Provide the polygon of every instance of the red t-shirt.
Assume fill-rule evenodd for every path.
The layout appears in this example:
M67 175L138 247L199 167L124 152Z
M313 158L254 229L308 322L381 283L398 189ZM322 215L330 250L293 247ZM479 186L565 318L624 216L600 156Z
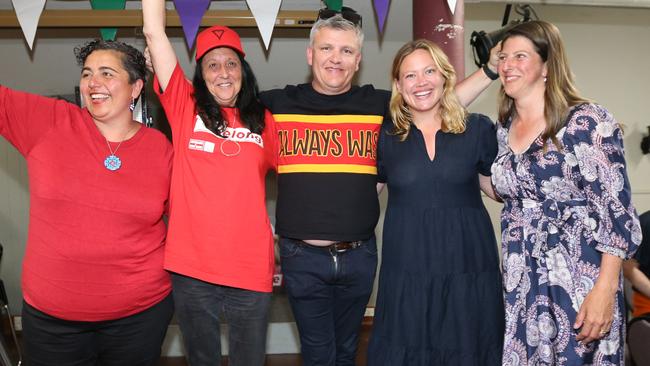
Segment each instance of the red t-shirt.
M103 162L110 153L106 141L97 128L87 110L67 102L11 90L0 86L0 133L27 159L30 194L30 211L28 236L22 275L22 291L26 302L41 311L58 318L77 321L98 321L122 318L142 311L159 302L172 291L169 276L163 269L163 259L166 229L162 217L166 210L170 182L172 151L169 141L158 131L143 127L131 138L122 143L116 153L123 163L118 171L107 171Z
M634 290L633 295L633 317L639 317L646 314L650 314L650 299L642 294Z
M266 110L265 119L266 126L261 136L251 132L241 125L236 108L221 108L228 125L227 138L220 137L208 130L196 112L192 86L186 79L181 68L177 65L165 91L161 93L158 80L154 78L154 90L158 93L172 130L174 151L174 158L170 202L170 216L167 246L165 256L165 268L171 271L216 284L263 292L271 292L274 259L273 252L273 238L265 202L265 177L268 171L275 168L277 159L277 138L274 121L270 113Z

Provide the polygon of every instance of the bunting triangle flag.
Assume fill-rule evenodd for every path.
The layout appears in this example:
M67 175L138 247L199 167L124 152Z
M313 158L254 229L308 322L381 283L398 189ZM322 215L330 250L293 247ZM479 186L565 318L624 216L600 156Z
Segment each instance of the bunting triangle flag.
M383 31L387 17L388 12L390 3L390 0L373 0L375 12L377 17L379 30L380 34L384 32Z
M456 7L457 1L458 0L447 0L448 5L452 15L454 15Z
M12 0L16 16L18 20L30 50L33 48L33 43L39 20L45 4L46 0Z
M343 0L324 0L325 4L328 9L340 12L342 9L343 4Z
M282 0L247 0L248 6L255 20L263 40L266 50L268 50L270 43L272 34Z
M126 0L91 0L91 8L99 10L120 10L125 8ZM117 28L101 28L100 31L103 40L114 40L117 32Z
M209 7L210 0L174 0L174 4L177 12L178 13L188 47L190 49L192 48L203 16Z

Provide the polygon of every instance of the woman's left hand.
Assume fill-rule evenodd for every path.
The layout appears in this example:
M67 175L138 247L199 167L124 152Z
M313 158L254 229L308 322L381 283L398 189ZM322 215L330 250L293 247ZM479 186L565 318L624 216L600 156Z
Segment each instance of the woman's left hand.
M590 292L589 292L581 306L574 325L574 329L579 329L579 333L575 339L581 341L585 344L602 338L610 331L614 317L614 304L616 291L613 292L604 286L598 286L598 282Z
M594 286L587 295L580 308L573 328L580 331L575 339L585 344L605 337L610 331L614 318L614 311L622 260L615 256L608 254L603 254L601 263L599 276Z

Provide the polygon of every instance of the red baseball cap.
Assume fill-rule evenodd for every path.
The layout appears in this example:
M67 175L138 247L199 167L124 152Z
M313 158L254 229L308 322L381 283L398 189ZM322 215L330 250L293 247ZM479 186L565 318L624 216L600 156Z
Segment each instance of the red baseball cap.
M206 53L215 48L220 47L228 47L236 51L243 57L245 56L239 35L233 30L225 26L213 26L200 32L197 38L196 57L195 57L197 61Z

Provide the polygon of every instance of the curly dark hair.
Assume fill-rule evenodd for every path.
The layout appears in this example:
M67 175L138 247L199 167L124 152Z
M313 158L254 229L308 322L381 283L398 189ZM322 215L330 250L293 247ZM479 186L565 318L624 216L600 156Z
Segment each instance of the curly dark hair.
M85 44L75 47L74 52L79 66L83 67L88 56L93 52L99 50L110 50L115 51L121 54L122 63L124 68L128 73L129 77L129 83L133 84L135 81L140 80L146 81L146 75L147 71L144 56L141 51L123 42L116 41L96 39Z
M239 109L242 124L254 133L261 134L265 127L264 117L265 109L259 99L259 90L256 78L250 66L240 54L236 52L242 67L242 82L241 89L235 103L235 107ZM196 103L197 112L206 125L206 127L221 137L226 128L226 123L221 112L221 108L213 96L209 91L203 76L202 67L202 58L197 61L193 80L194 92L193 96Z

